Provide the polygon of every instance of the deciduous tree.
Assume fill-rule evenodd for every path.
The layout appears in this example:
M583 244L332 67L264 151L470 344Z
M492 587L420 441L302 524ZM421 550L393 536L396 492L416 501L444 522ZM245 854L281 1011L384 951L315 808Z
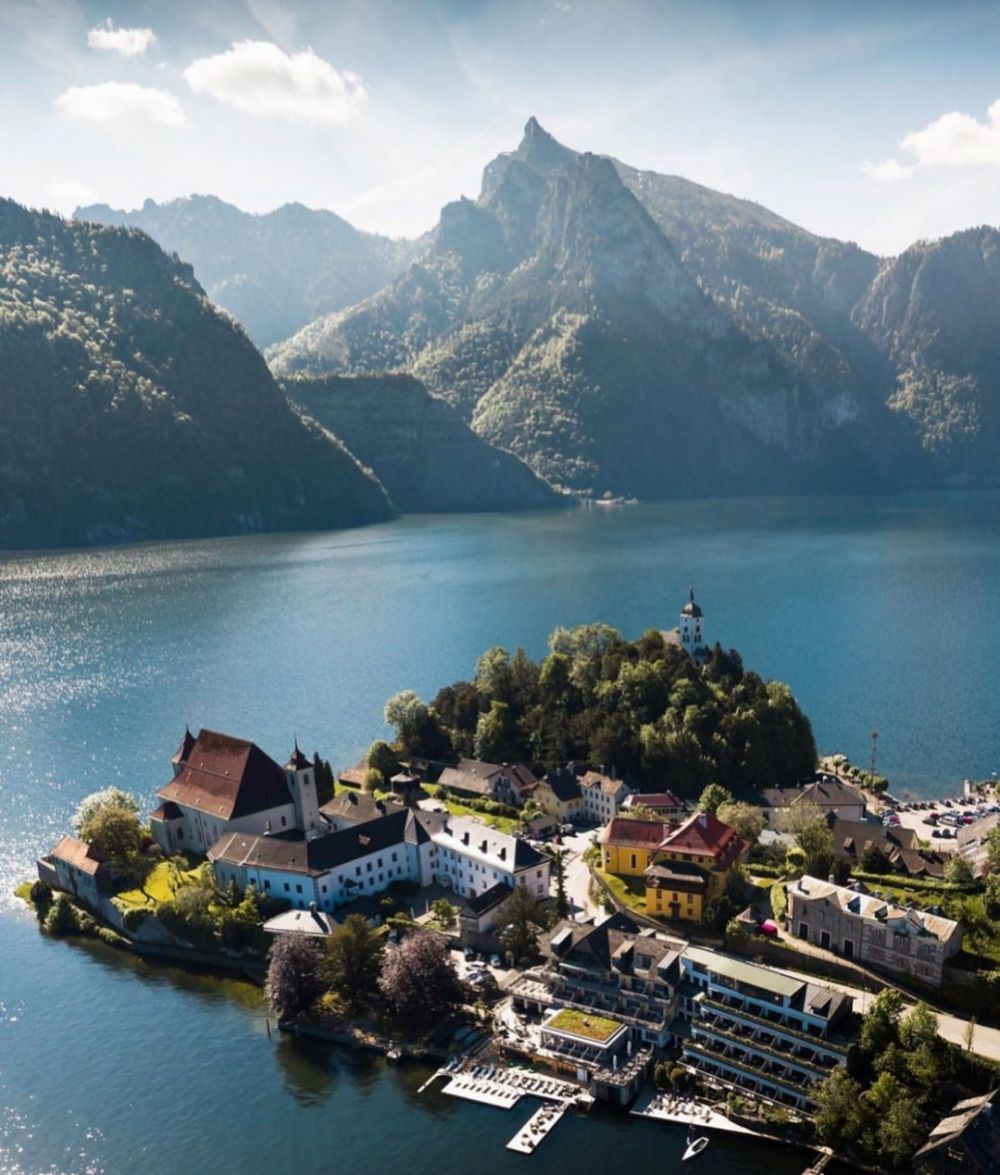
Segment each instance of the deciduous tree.
M345 919L342 925L335 927L325 941L325 951L320 974L330 989L338 994L349 1008L356 1009L364 1004L375 992L382 964L384 946L381 935L369 927L363 916L354 913Z
M387 1003L397 1014L418 1017L436 1014L461 1002L463 990L444 938L429 930L417 930L407 935L398 948L385 951L377 986Z
M265 984L265 994L270 1006L282 1023L288 1022L310 1008L323 991L321 971L322 954L318 945L312 938L300 933L289 933L276 936L269 952L268 972Z

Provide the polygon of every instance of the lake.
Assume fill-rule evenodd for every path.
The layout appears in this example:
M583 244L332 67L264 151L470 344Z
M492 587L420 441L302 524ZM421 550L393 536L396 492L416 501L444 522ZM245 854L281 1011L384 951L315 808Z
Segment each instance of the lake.
M382 702L401 687L432 696L440 685L472 672L477 653L495 643L541 655L553 627L600 620L635 636L647 628L672 626L692 584L705 613L708 639L740 650L748 667L788 682L813 723L818 745L868 763L871 729L879 729L879 767L897 790L930 795L1000 768L993 676L1000 654L1000 493L958 493L899 497L707 501L515 516L419 517L358 531L209 541L0 558L0 1170L19 1173L94 1172L363 1171L406 1165L415 1175L466 1162L485 1172L512 1170L522 1160L502 1148L526 1114L456 1104L440 1095L414 1096L424 1071L269 1038L251 989L141 964L104 948L47 941L9 893L60 834L82 795L113 783L151 802L187 723L250 737L280 760L297 740L342 768L383 732ZM600 1114L601 1121L566 1120L531 1160L533 1170L603 1171L608 1157L673 1161L682 1149L683 1132ZM793 1152L716 1140L700 1162L705 1172L800 1171L805 1164Z

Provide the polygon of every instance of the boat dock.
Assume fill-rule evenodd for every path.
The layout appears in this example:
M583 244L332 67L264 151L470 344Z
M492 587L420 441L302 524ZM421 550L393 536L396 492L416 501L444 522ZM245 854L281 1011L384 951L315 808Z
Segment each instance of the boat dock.
M709 1128L735 1133L756 1136L757 1132L733 1122L707 1105L693 1099L667 1093L659 1093L640 1100L631 1111L632 1115L648 1119Z
M507 1145L507 1149L526 1154L531 1154L554 1127L566 1111L568 1104L564 1102L557 1105L547 1104L540 1107L510 1141Z
M482 1078L474 1078L465 1074L452 1075L448 1084L444 1087L443 1092L454 1096L504 1109L509 1109L516 1105L523 1095L518 1089L501 1083Z

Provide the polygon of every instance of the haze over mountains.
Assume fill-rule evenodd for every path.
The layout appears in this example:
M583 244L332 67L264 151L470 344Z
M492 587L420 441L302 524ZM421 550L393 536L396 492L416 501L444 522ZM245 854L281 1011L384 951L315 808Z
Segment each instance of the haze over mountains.
M388 519L393 511L381 485L329 434L291 409L263 360L241 330L206 299L187 264L169 258L143 233L70 222L0 199L0 547L35 547L274 530L328 528Z
M854 245L816 236L751 202L561 145L532 118L518 147L486 165L480 196L447 204L434 231L415 243L359 233L336 215L291 205L252 217L208 196L122 213L97 205L79 214L135 227L95 227L0 202L0 545L34 545L346 525L390 517L393 510L529 509L561 501L552 489L658 497L997 484L1000 435L1000 232L985 227L914 245L896 258L880 259ZM208 301L203 286L263 344L282 390L246 334ZM181 256L169 258L138 227Z
M249 214L213 196L197 195L160 204L148 198L139 210L125 211L98 204L76 210L76 219L142 229L169 252L176 253L193 266L199 281L212 300L241 320L254 342L262 348L288 337L313 319L356 303L373 294L403 270L419 247L414 243L361 232L333 212L288 203L264 215Z
M278 373L408 370L464 413L481 436L511 449L552 482L580 491L659 496L855 488L874 489L992 479L1000 444L996 415L1000 339L990 322L999 291L994 259L1000 235L990 228L915 247L885 262L855 246L815 236L753 203L566 148L531 119L519 148L487 164L479 199L447 205L425 253L389 286L358 306L323 317L268 353Z

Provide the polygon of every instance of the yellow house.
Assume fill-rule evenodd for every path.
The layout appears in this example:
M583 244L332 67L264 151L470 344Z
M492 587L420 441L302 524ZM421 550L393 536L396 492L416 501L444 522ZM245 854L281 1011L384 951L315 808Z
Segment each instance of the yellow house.
M710 813L698 812L664 837L645 872L647 913L674 919L700 921L710 900L725 890L730 877L749 851L750 843L739 836L737 832Z
M545 814L553 817L562 822L570 822L584 813L584 799L577 779L573 772L564 767L548 774L538 782L531 794L533 800Z
M643 876L663 841L668 826L659 821L647 821L615 816L599 833L598 840L601 850L602 869L609 873L627 876Z

